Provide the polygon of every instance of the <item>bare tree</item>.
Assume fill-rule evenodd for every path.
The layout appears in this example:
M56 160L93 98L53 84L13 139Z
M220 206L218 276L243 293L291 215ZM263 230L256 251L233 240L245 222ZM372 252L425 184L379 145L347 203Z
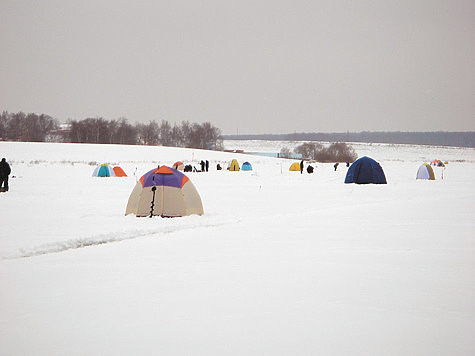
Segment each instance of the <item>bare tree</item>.
M154 121L150 121L149 124L137 124L136 126L138 137L138 143L144 145L158 145L159 143L159 128L158 124Z
M164 146L173 146L172 133L172 128L170 124L167 120L163 120L160 125L159 130L159 139L160 143Z
M318 152L324 148L321 144L312 142L306 142L301 145L297 146L294 150L295 153L297 153L301 154L303 158L308 159L316 159L317 155Z
M283 146L279 154L279 157L284 158L290 158L291 154L291 153L290 149L286 146Z

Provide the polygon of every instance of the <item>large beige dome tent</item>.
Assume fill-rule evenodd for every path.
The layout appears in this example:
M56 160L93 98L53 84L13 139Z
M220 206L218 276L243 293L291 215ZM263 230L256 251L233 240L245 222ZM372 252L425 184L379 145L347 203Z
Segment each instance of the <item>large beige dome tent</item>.
M185 216L195 214L202 215L204 212L200 196L192 183L186 175L176 170L162 165L160 168L154 169L143 175L137 183L129 198L125 215L134 214L138 217L152 216L173 217Z

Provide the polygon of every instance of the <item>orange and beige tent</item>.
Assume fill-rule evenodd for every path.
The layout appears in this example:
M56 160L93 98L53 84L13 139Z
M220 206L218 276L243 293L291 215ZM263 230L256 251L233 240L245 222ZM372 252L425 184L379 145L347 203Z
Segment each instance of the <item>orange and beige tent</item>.
M180 171L183 171L185 167L183 163L184 162L178 161L173 164L173 168Z
M204 213L201 198L195 187L186 175L174 169L165 166L161 166L146 173L140 178L130 195L127 205L125 215L134 214L138 217L152 216L173 217L185 216L195 214L201 215Z

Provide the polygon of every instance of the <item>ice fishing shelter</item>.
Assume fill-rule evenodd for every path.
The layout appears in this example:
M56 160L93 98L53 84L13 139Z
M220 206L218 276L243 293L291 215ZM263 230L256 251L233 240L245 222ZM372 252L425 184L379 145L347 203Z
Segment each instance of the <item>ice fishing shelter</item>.
M243 163L241 169L244 171L252 171L252 165L248 162L247 161Z
M289 171L300 171L300 164L299 162L296 162L292 163L292 164L289 169Z
M431 165L439 167L445 167L445 164L440 160L433 160L431 163Z
M182 171L184 170L185 166L182 161L178 161L173 164L173 168L177 170Z
M378 162L371 158L365 156L358 159L354 162L351 165L348 169L347 174L345 179L345 183L370 184L387 184L384 172L382 168Z
M233 159L230 164L228 169L230 170L228 171L239 171L240 169L240 167L238 161L235 159Z
M194 186L187 176L176 170L166 166L162 166L146 173L140 178L130 195L126 209L126 215L130 214L134 214L138 217L151 216L176 217L185 216L195 214L201 215L204 213L201 199L199 194Z
M116 176L113 167L107 164L102 164L94 169L92 176L95 177L111 177Z
M434 172L432 168L428 163L424 163L424 164L420 166L417 172L416 179L435 180L435 177Z
M117 166L113 167L113 169L114 172L116 177L127 177L127 175L124 171L120 166Z

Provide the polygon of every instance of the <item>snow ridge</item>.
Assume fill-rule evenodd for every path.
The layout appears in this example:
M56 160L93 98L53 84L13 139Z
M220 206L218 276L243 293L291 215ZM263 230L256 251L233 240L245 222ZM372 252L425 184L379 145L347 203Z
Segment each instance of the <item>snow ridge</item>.
M58 253L66 251L117 242L155 235L164 234L169 234L194 229L215 227L239 222L239 219L234 219L231 221L222 221L218 223L203 223L164 227L160 229L137 230L119 233L110 233L95 235L89 237L72 239L63 241L54 242L26 248L20 248L15 252L7 253L2 256L3 259L15 259L33 257L48 254Z

